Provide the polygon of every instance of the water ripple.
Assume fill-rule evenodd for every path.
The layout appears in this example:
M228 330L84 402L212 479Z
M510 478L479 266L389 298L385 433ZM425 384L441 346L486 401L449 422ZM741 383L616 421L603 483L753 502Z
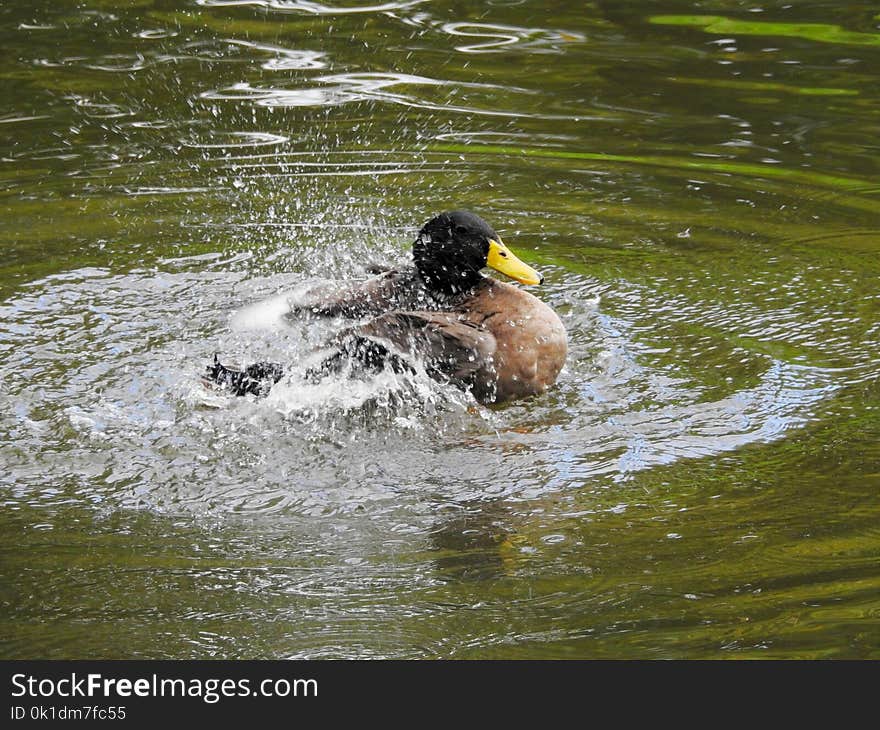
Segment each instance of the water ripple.
M407 9L422 4L428 0L407 0L375 4L346 6L323 4L306 0L196 0L197 4L206 7L254 6L274 10L286 12L298 12L315 15L341 15L388 12Z
M684 459L700 459L754 443L771 441L806 423L814 406L834 394L835 381L819 370L771 361L754 387L736 388L714 402L700 398L700 390L658 368L641 365L632 356L627 324L602 314L597 303L576 306L566 320L573 337L572 359L558 387L535 413L519 404L495 411L479 408L460 392L438 385L423 374L404 378L389 372L364 382L331 379L313 387L297 379L336 325L313 322L290 326L271 313L295 294L284 294L224 322L234 285L239 301L248 292L290 286L290 278L250 280L231 274L231 260L212 255L195 258L177 272L112 276L104 270L72 272L30 285L31 293L3 304L0 343L5 359L2 396L12 420L0 419L0 425L19 455L10 463L18 485L41 484L53 475L77 473L87 482L98 472L104 487L86 489L83 495L162 510L316 514L383 509L388 500L418 499L425 483L454 504L499 497L533 499L596 479L626 480L634 472ZM265 400L237 399L203 390L197 373L214 351L298 364ZM469 475L453 485L445 481L452 472ZM549 286L551 304L566 295ZM499 450L508 454L502 462L485 458ZM255 476L243 485L241 468ZM402 439L407 442L407 456L398 454ZM418 486L411 480L418 464Z
M233 45L273 55L273 58L261 64L262 69L278 71L322 69L327 67L326 54L321 52L291 49L275 45L246 41L229 39L225 42Z
M240 82L224 89L202 92L201 98L211 100L249 101L258 106L273 107L331 107L366 101L381 102L430 111L441 111L495 117L549 119L591 119L590 115L551 115L541 112L518 111L459 104L451 102L438 103L425 98L389 91L394 87L407 86L460 89L484 92L499 92L535 95L540 92L508 87L503 88L494 84L453 82L415 75L395 73L351 73L316 77L313 82L320 85L291 88L256 87L247 82Z
M586 37L578 32L550 30L538 28L525 28L516 26L469 22L453 22L442 24L442 30L452 36L483 39L482 42L456 46L456 50L465 53L491 53L505 50L510 47L542 50L546 52L561 52L563 44L583 42Z
M188 139L181 140L182 145L199 149L242 149L281 145L289 141L289 137L276 134L256 132L232 132L224 134L219 132L212 132L208 141ZM216 141L225 137L227 141Z

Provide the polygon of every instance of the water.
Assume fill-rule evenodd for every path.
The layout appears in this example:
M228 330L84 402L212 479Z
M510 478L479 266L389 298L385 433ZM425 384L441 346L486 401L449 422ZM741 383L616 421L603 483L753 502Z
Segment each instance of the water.
M86 0L78 4L38 2L1 5L0 215L0 653L4 657L731 657L880 657L880 386L879 16L876 4L703 2L346 2L138 0L127 4ZM478 211L547 279L539 294L562 314L572 351L556 389L538 398L487 409L422 376L304 386L295 374L338 323L282 324L272 316L277 298L316 279L364 276L369 265L404 260L416 229L435 212L458 206ZM234 360L276 359L295 364L291 378L261 402L206 392L197 378L217 351Z

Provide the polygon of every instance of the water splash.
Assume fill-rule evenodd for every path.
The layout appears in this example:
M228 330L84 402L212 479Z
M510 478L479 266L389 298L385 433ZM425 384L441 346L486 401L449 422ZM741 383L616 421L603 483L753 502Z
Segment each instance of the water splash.
M312 286L296 274L255 279L229 269L229 261L215 254L170 261L179 270L116 276L105 270L75 271L32 284L30 292L4 304L0 342L5 359L2 430L14 439L14 453L4 447L10 471L21 488L75 475L86 484L99 472L106 476L81 492L84 498L168 511L281 511L295 514L365 508L365 502L379 504L428 481L454 502L496 497L535 498L600 478L626 479L634 472L684 459L700 458L779 438L805 422L815 406L835 392L834 379L820 370L770 361L757 384L708 402L687 382L634 360L626 324L603 315L597 298L582 298L565 320L574 338L572 358L556 390L531 403L490 410L476 405L466 394L431 380L424 372L403 375L387 372L354 380L345 373L311 385L301 375L342 322L285 318L292 298L307 296ZM288 364L289 374L264 399L236 398L203 388L198 372L217 350L232 358L273 360ZM367 462L383 462L381 479L358 478ZM502 462L485 458L499 449L513 452ZM565 294L551 289L551 304ZM259 292L285 290L268 298ZM439 487L455 472L455 481Z

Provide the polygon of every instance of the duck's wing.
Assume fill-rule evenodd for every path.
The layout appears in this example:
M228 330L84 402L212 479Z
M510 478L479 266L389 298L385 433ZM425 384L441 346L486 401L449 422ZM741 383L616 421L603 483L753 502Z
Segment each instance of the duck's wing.
M325 285L310 290L303 297L290 301L290 315L310 314L331 317L337 316L355 318L378 314L394 309L409 306L423 295L423 288L415 276L414 269L405 268L386 271L368 280L349 282L329 282Z
M226 366L221 363L217 354L215 354L213 364L207 367L203 380L206 386L218 385L230 391L235 395L242 396L247 394L260 395L265 395L273 385L279 381L283 375L283 367L278 363L259 362L242 369Z
M456 313L424 311L394 311L379 316L362 325L348 329L339 335L342 339L354 337L364 338L390 344L393 349L420 360L432 375L441 375L463 386L487 386L494 382L494 357L497 347L495 337L481 326L460 318Z
M377 317L361 325L348 328L337 335L333 343L337 349L317 366L306 371L305 379L316 381L341 370L349 363L356 363L366 371L378 371L387 367L397 372L414 372L413 359L422 363L429 374L436 379L447 381L472 392L475 398L481 402L495 401L497 386L494 360L497 344L493 335L481 326L459 318L458 314L446 312L395 311ZM251 394L264 395L283 375L283 366L273 363L257 363L241 370L222 365L215 354L214 364L207 369L204 380L206 384L217 384L239 395Z

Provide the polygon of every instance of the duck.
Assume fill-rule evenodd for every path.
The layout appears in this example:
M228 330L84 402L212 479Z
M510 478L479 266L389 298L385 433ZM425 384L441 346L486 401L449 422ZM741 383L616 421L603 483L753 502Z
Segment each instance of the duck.
M316 381L353 365L366 372L390 368L396 372L413 371L419 362L431 377L470 392L479 403L489 405L542 394L554 385L565 363L568 349L566 329L556 312L543 301L518 286L481 273L489 268L525 286L541 285L545 279L536 270L519 259L487 222L470 211L456 210L439 213L422 226L412 246L412 261L409 265L377 271L370 279L338 283L333 289L319 291L291 305L287 318L322 317L356 320L327 343L333 352L305 373L306 380ZM216 354L204 377L206 383L218 385L237 395L264 395L284 376L285 368L277 363L260 362L239 370L221 363Z

